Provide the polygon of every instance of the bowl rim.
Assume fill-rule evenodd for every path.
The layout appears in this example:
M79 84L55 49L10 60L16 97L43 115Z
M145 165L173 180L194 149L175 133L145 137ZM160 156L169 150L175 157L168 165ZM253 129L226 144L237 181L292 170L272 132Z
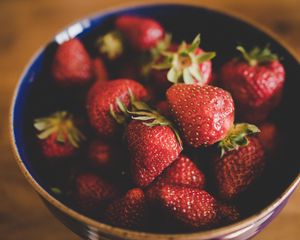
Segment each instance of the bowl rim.
M70 208L49 194L33 177L26 167L19 154L19 151L16 145L14 130L14 118L15 106L20 87L27 72L32 64L45 48L44 44L31 58L24 69L16 85L11 101L9 116L9 133L10 143L14 156L21 171L27 180L37 193L55 207L65 214L86 225L89 229L101 232L111 236L124 237L129 237L133 239L191 239L201 239L214 238L239 231L244 229L273 212L292 193L300 182L300 173L295 178L285 191L269 205L258 212L242 220L227 226L199 232L176 234L164 234L129 230L112 226L95 220L84 215ZM269 29L255 21L239 13L228 9L222 10L219 8L211 6L206 6L202 4L180 3L173 3L165 2L159 3L153 2L155 3L135 4L137 3L118 4L112 7L103 8L99 11L95 12L75 21L63 29L62 31L79 22L92 19L103 14L116 13L122 10L128 10L136 8L171 6L200 8L222 15L229 17L247 24L270 36L273 40L280 44L299 64L300 62L300 58L292 48L280 37ZM53 41L52 37L48 42Z

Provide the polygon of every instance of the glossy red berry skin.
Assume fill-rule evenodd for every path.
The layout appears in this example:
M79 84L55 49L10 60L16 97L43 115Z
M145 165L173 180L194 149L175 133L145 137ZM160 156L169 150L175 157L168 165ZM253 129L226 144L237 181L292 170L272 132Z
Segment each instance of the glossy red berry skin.
M57 84L61 86L66 86L83 85L88 83L93 78L93 74L92 61L88 53L79 39L74 38L59 45L55 53L52 66L52 74Z
M283 66L279 61L275 60L267 63L251 66L246 62L238 60L231 60L222 67L221 72L222 85L231 93L237 104L240 116L243 121L252 122L260 122L264 120L272 109L277 106L281 98L283 87L285 80L285 71Z
M113 118L110 112L110 105L113 105L113 110L117 113L121 112L115 101L118 99L128 108L130 101L129 88L138 101L139 100L149 97L147 91L140 83L130 79L118 79L114 80L102 83L103 82L95 82L89 91L87 97L87 111L91 126L93 127L100 136L107 138L111 138L115 137L118 132L120 128L120 124Z
M95 212L103 207L107 203L113 199L118 196L118 192L116 188L110 183L105 180L99 176L92 173L82 173L76 177L75 182L75 191L74 196L77 206L83 211L89 213L95 214Z
M184 186L194 188L203 189L206 183L205 176L203 173L196 165L193 161L184 155L180 155L169 167L165 169L161 175L156 179L154 183L149 186L146 193L148 198L151 202L155 202L157 199L157 195L159 191L163 186L171 184L171 185Z
M148 212L148 208L145 196L143 191L139 188L135 188L130 190L121 198L109 204L106 210L106 221L110 224L118 227L130 229L136 229L134 230L142 229L146 226L147 222Z
M187 143L194 147L199 147L203 145L211 145L223 139L226 135L229 129L233 126L234 116L234 104L231 95L226 91L220 88L212 86L201 86L194 84L176 84L167 90L166 96L171 110L172 115L176 121Z
M109 75L107 69L103 60L99 57L96 58L92 60L94 76L95 81L99 81L104 82L109 80Z
M195 188L190 188L177 186L167 185L162 188L160 192L160 203L162 208L174 219L181 225L185 226L186 228L195 230L211 228L217 223L218 217L218 209L216 201L210 194L203 190Z
M214 167L214 171L216 179L216 182L219 194L220 197L225 200L230 200L235 198L248 189L261 175L266 165L265 152L263 147L259 140L255 136L251 136L247 138L249 142L246 146L240 147L236 150L231 151L227 152L224 156L215 160Z
M126 16L121 16L116 19L115 25L118 30L123 34L130 44L132 48L138 51L145 51L155 47L159 40L163 39L165 33L163 27L156 21L152 19L134 16L128 16L124 15Z
M44 139L40 139L38 140L41 146L42 154L48 159L56 159L72 157L76 153L77 149L68 141L66 141L63 143L57 141L57 134L53 133L48 138Z
M172 129L168 126L156 126L150 127L145 125L144 122L134 120L129 123L127 130L127 137L128 147L131 159L131 169L133 180L137 186L144 187L148 185L167 167L177 158L182 149Z

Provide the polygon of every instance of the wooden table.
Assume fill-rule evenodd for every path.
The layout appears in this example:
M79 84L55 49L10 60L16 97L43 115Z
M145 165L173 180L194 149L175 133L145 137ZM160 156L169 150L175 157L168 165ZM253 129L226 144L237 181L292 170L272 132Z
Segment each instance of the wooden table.
M107 0L98 1L74 0L45 0L41 1L31 0L11 0L7 1L1 0L0 5L0 99L1 124L0 129L0 239L10 240L15 239L42 239L46 240L51 239L62 240L78 238L54 218L43 205L18 169L11 152L9 144L8 127L8 115L10 102L14 87L24 67L35 51L66 25L77 19L94 12L100 11L105 8L122 5L128 2L132 4L141 3L137 1ZM209 6L219 9L228 10L241 14L259 22L275 32L285 40L296 52L300 58L300 0L259 0L241 1L231 0L227 1L221 0L204 0L184 1ZM300 238L300 189L298 189L291 199L288 205L274 222L269 225L256 239L287 240L295 240ZM159 1L145 1L141 2L161 2Z

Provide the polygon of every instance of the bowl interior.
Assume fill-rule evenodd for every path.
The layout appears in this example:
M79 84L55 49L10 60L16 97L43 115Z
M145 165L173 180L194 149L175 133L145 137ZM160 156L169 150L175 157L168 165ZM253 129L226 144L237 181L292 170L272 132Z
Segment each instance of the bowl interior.
M32 61L21 79L17 92L13 108L13 132L17 150L28 171L37 182L47 191L52 194L48 187L57 185L65 176L64 172L70 170L70 162L62 163L60 168L45 164L36 144L34 130L32 124L34 119L58 110L67 109L81 116L85 116L85 95L87 88L76 89L69 91L55 87L51 78L50 69L52 58L59 42L66 38L77 36L83 41L91 55L95 57L95 38L111 29L117 15L128 14L146 16L158 20L172 34L174 39L179 42L184 39L191 40L197 33L201 33L201 47L206 50L213 50L217 52L217 56L213 62L215 72L228 59L232 57L237 53L235 48L238 43L248 47L270 45L272 50L280 56L285 67L287 80L284 91L283 100L280 105L270 116L270 120L277 123L282 131L282 137L280 147L277 156L273 157L262 179L251 189L237 200L237 204L243 211L243 216L247 217L262 209L278 198L297 176L299 172L299 167L297 154L296 123L300 122L296 112L297 96L297 81L296 77L300 76L299 63L287 50L269 36L250 25L235 18L213 11L202 8L180 5L153 5L124 9L102 14L96 16L73 25L56 36ZM75 208L69 199L61 198L60 200L70 207ZM253 202L253 195L260 196ZM83 154L77 158L84 158Z

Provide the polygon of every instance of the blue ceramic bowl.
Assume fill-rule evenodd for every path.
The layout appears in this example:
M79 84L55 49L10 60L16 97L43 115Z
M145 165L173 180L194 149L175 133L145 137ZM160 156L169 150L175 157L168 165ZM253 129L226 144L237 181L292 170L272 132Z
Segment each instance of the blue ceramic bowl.
M225 14L204 8L182 5L149 5L120 9L98 14L93 17L84 19L70 26L56 36L49 44L39 51L31 61L19 81L13 100L11 114L11 131L12 143L16 158L21 170L27 179L53 213L58 218L73 231L84 238L93 239L153 239L247 239L253 236L263 229L280 211L284 206L300 181L298 159L297 141L293 141L296 123L300 122L294 109L297 109L298 95L298 86L297 82L300 75L299 63L287 48L258 28L239 19ZM245 218L235 224L207 231L185 234L159 234L131 231L110 226L94 220L81 214L70 205L55 198L47 188L47 181L43 174L43 167L41 161L34 161L39 158L34 150L35 145L32 137L32 121L36 116L40 116L62 107L77 109L80 104L77 99L80 98L80 94L69 98L67 103L64 91L59 91L53 87L49 72L49 68L54 51L58 44L65 40L76 36L82 40L92 55L93 42L95 37L111 28L117 15L130 14L151 17L162 23L169 32L173 33L175 40L191 39L199 32L203 35L202 48L209 50L215 50L218 54L213 66L219 66L235 53L235 46L239 43L249 47L255 45L262 46L269 42L272 49L281 56L287 75L287 79L282 103L270 117L284 129L284 138L281 144L281 149L271 168L252 194L241 199L241 204L246 210ZM247 209L251 209L247 214Z

